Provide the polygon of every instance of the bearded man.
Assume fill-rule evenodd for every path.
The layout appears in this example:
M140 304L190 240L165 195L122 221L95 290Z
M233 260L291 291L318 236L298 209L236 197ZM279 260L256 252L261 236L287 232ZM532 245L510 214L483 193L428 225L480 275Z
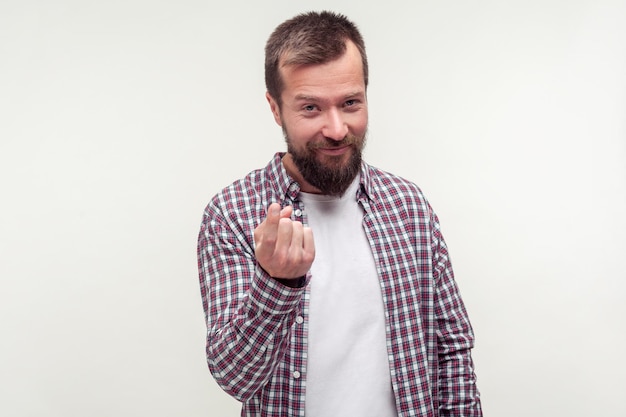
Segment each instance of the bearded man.
M368 123L368 65L363 38L355 25L344 16L332 12L308 13L297 16L279 25L267 41L265 66L266 96L275 121L283 130L288 152L278 152L266 167L255 171L216 194L205 210L198 241L198 267L207 328L207 361L214 378L224 390L242 403L242 416L287 417L369 416L376 417L421 416L482 416L471 352L474 342L472 329L456 284L437 216L416 184L366 164L362 159Z

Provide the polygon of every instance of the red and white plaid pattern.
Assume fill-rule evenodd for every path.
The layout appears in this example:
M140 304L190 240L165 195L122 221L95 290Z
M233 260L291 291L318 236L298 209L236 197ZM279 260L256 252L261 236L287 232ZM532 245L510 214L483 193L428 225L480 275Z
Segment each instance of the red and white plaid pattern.
M255 261L253 231L265 218L267 209L272 202L294 205L293 218L307 223L303 205L298 199L299 185L288 176L281 163L282 154L278 153L264 169L257 170L218 193L205 209L198 241L198 263L202 298L207 326L207 360L213 376L223 389L242 403L242 416L267 417L304 416L307 357L308 288L289 288L272 279ZM386 310L386 326L391 378L399 416L483 416L470 352L475 338L455 281L447 250L436 215L416 185L363 163L361 171L361 185L356 197L365 211L363 223L376 262Z

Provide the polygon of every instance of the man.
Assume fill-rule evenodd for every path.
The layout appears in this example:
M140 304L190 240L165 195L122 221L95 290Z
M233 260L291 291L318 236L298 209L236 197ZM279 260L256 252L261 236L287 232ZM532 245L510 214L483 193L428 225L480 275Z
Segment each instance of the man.
M267 42L265 67L268 102L275 120L282 128L287 144L287 153L278 153L264 169L254 171L217 194L205 210L198 243L198 258L202 296L207 322L207 360L213 376L225 391L243 403L242 416L373 416L482 416L470 351L473 346L473 333L456 285L438 219L416 185L362 162L368 119L367 95L368 71L364 42L356 26L343 16L329 12L300 14L278 26Z

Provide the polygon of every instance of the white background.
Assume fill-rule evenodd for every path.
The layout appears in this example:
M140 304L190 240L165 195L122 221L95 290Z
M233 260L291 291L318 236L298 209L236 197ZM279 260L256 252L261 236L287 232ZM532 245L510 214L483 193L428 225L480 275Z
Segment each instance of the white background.
M204 324L196 270L195 243L202 211L211 196L225 185L268 162L275 151L284 149L281 131L273 121L264 98L263 43L277 24L310 6L293 1L245 2L116 0L110 1L1 1L0 12L0 416L237 416L240 407L214 384L204 361ZM457 1L323 1L314 2L315 9L332 8L356 20L366 39L371 67L369 143L365 158L372 164L418 182L439 214L461 289L478 337L474 355L486 416L626 416L626 307L626 2L605 0Z

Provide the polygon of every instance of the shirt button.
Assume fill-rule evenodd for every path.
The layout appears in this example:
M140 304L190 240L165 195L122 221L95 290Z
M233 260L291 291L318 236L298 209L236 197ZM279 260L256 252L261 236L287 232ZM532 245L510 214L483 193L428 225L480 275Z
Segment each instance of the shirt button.
M294 215L297 217L301 217L302 213L303 212L299 209L297 209L294 211Z
M294 371L293 373L293 377L296 379L300 378L301 375L299 371Z
M295 323L302 324L304 320L302 316L297 316L295 320L297 322Z

